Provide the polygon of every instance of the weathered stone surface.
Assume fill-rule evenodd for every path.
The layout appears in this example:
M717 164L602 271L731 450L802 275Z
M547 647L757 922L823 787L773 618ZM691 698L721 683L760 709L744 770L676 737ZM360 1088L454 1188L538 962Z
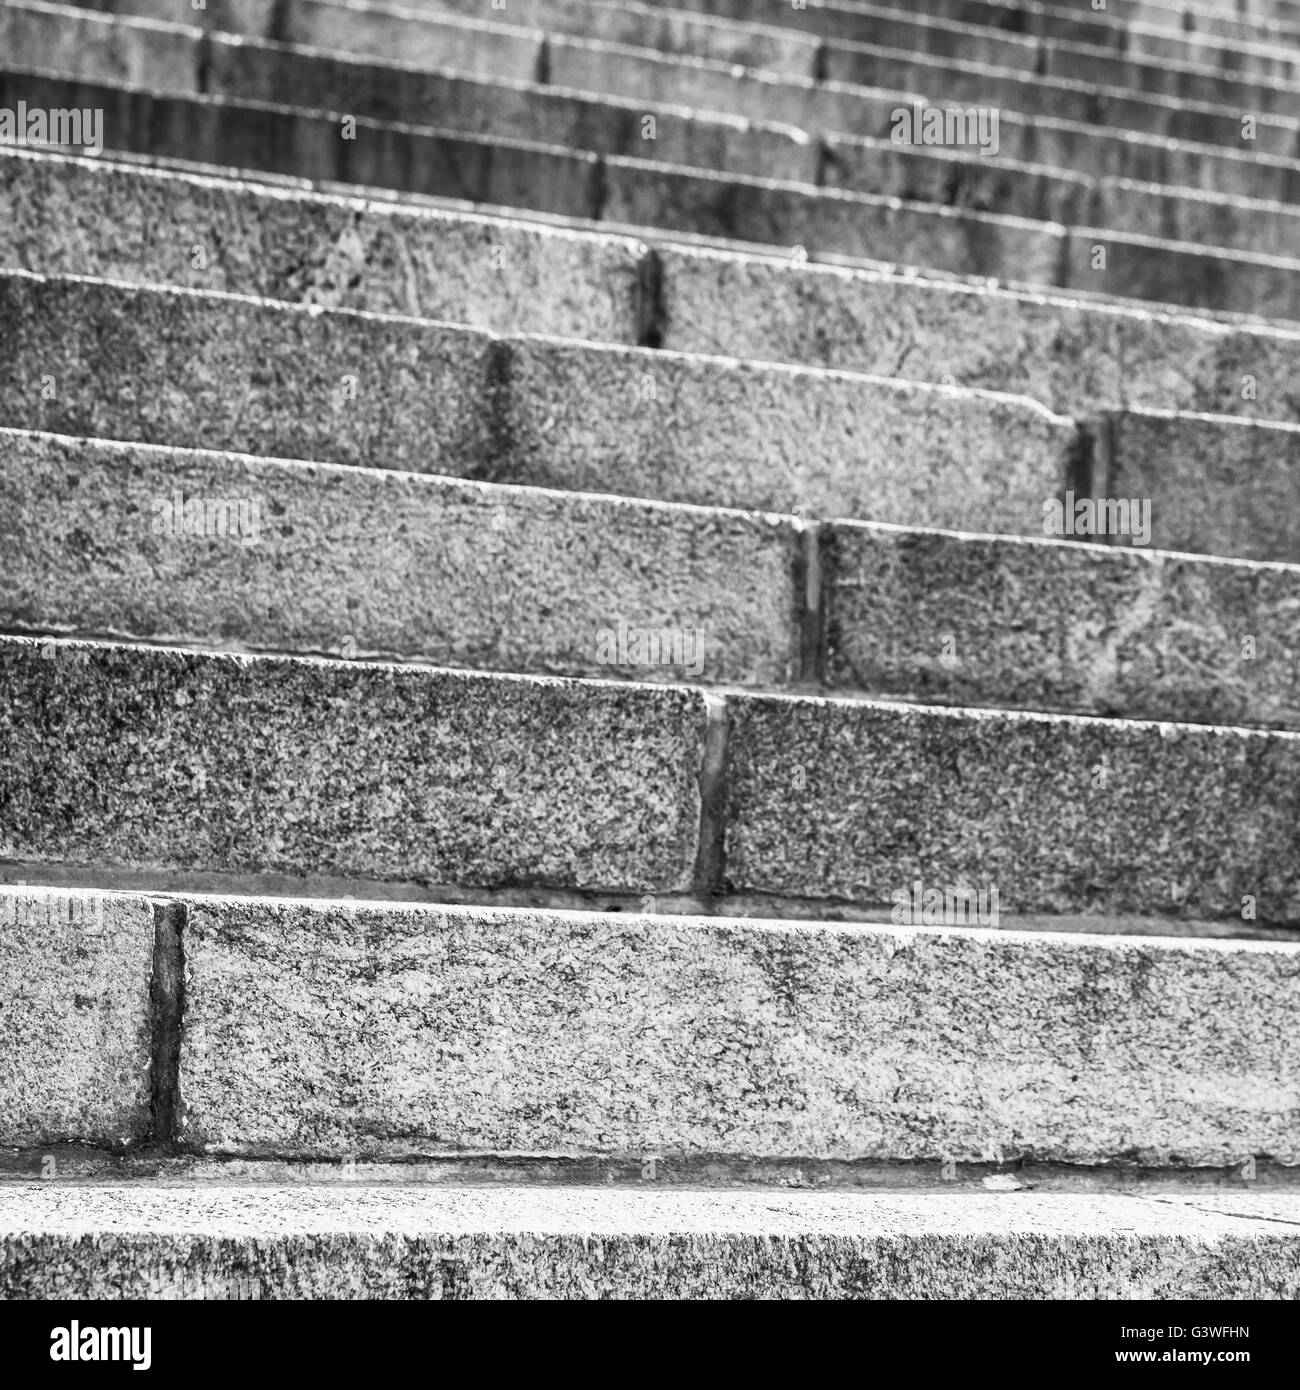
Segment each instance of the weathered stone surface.
M1025 400L820 372L533 338L501 339L441 324L281 305L231 297L0 274L0 309L11 329L0 342L0 424L60 433L416 471L710 505L860 517L913 524L972 525L984 531L1040 533L1043 499L1062 488L1076 435L1072 424Z
M295 186L271 185L0 147L0 262L9 267L45 274L77 274L447 320L477 328L546 333L607 342L634 342L639 311L638 267L644 247L633 239L463 212L333 196Z
M150 986L154 941L153 909L146 900L133 896L0 887L0 1145L23 1147L70 1140L118 1146L145 1139L150 1125Z
M1300 945L735 921L695 918L197 897L189 903L186 930L186 1018L180 1069L184 1141L216 1153L395 1156L463 1152L763 1157L1104 1161L1228 1165L1247 1152L1296 1162L1300 1075L1288 1028L1300 969Z
M828 46L824 59L827 77L868 87L899 86L941 93L946 104L994 106L1013 115L1013 121L1031 114L1081 122L1094 121L1101 110L1107 125L1170 138L1241 148L1241 106L1223 106L1079 80L1073 75L1049 76L872 44L841 41ZM1260 115L1256 122L1253 148L1273 154L1293 155L1300 123L1289 115Z
M775 27L731 24L672 10L657 12L639 4L604 3L593 8L582 0L510 0L505 10L487 12L492 19L554 35L567 34L687 57L698 56L748 68L759 68L795 77L812 77L816 67L818 43L814 37ZM486 28L482 0L420 0L417 7L346 6L317 0L296 0L289 6L288 31L294 41L367 53L380 57L403 58L410 43L428 43L433 33L455 30L446 20L469 20ZM220 0L208 0L215 28L232 29L242 22ZM272 6L264 2L251 25L245 17L242 30L272 38L267 21ZM156 9L171 0L142 0Z
M1069 233L1061 282L1070 289L1157 301L1161 303L1286 320L1300 320L1300 260L1242 251L1171 242L1133 232L1118 234L1102 228L1073 228Z
M591 217L598 211L600 159L586 151L354 118L353 138L343 138L345 113L327 113L267 104L234 102L206 96L175 95L38 73L0 71L0 105L102 109L104 146L109 151L326 181L514 207L560 216Z
M1242 920L1248 910L1261 922L1290 925L1300 920L1300 736L1289 733L806 698L752 696L731 701L725 879L733 889L885 904L916 880L940 890L997 887L1005 912L1142 913Z
M112 163L0 149L0 256L7 265L46 274L77 273L456 321L481 328L631 343L650 306L637 290L641 243L629 238L423 207L413 207ZM657 246L666 319L660 326L664 345L682 351L791 362L1025 394L1066 415L1124 406L1197 410L1291 420L1300 418L1300 335L1278 328L1242 327L1139 309L812 264L663 244Z
M1150 411L1114 415L1100 435L1100 468L1093 481L1099 496L1150 500L1154 544L1164 548L1264 560L1300 562L1300 537L1292 521L1300 503L1300 426L1224 419L1211 416ZM1127 537L1110 536L1110 544L1129 544Z
M380 122L394 122L601 153L619 154L728 171L814 182L818 163L817 147L801 131L719 114L694 112L678 102L653 107L614 94L594 95L494 77L473 78L446 71L429 72L408 62L382 64L219 35L211 43L205 93L244 102L277 102L291 96L294 107L349 113Z
M23 861L251 872L322 873L353 877L483 885L627 886L664 891L689 885L696 852L705 707L703 694L682 689L478 675L387 665L202 654L165 649L6 639L0 642L0 689L7 757L0 771L0 856Z
M834 135L827 139L826 182L828 186L936 205L996 213L1067 225L1083 220L1088 209L1092 180L1074 173L1005 159L995 161L975 150L897 144L889 139Z
M198 93L198 61L202 32L197 26L200 15L187 6L173 5L166 18L183 22L162 25L103 16L78 7L18 1L0 7L0 54L6 66L33 68L94 81L156 87L173 92Z
M441 665L663 681L783 685L799 672L795 556L800 544L792 522L737 512L711 511L332 466L0 431L0 624L48 632L117 633L165 641L232 642L261 649L415 656ZM620 625L683 634L681 650L655 665L629 665L637 650L602 651ZM239 524L241 501L246 534L184 534L186 501L202 509L221 502L217 525ZM167 532L179 489L181 535Z
M604 164L608 192L602 216L613 223L782 246L787 251L812 255L836 254L933 268L946 273L1011 279L1019 283L1048 286L1056 283L1067 237L1066 228L1017 217L930 204L913 204L893 197L749 178L720 176L706 171L611 156Z
M7 1299L174 1298L738 1298L1294 1299L1300 1287L1295 1198L1216 1197L1214 1205L1126 1196L1092 1198L1024 1193L928 1195L640 1191L484 1186L463 1189L199 1188L46 1185L0 1193L0 1289Z
M1208 247L1222 248L1293 260L1300 254L1300 207L1239 195L1214 194L1190 189L1175 189L1129 180L1099 179L1086 215L1080 219L1094 227ZM1293 137L1300 146L1300 132Z
M1073 425L1025 400L806 370L535 341L522 341L512 358L509 429L514 461L492 476L497 480L655 496L669 500L923 524L967 524L998 532L1041 534L1043 500L1063 487L1075 438Z
M894 698L1225 724L1248 724L1300 728L1300 570L1292 566L1232 563L1158 551L840 523L823 532L828 684Z
M1059 292L1052 297L718 251L659 245L665 307L664 345L678 350L800 363L1025 394L1064 414L1086 414L1104 405L1203 410L1287 420L1300 420L1300 333L1279 328L1231 326L1196 317L1072 299Z
M1071 77L1202 100L1216 99L1263 111L1286 107L1286 88L1276 85L1295 71L1288 52L1275 44L1263 48L1262 63L1247 68L1254 80L1244 80L1218 50L1198 64L1195 37L1177 32L1187 21L1180 11L1168 27L1126 20L1122 26L1114 25L1114 15L1072 5L1041 6L1016 0L1014 7L998 6L999 15L974 23L945 16L909 12L895 6L831 1L797 10L783 0L669 0L672 6L740 20L782 25L838 42L865 39L893 48L1030 72Z
M434 472L468 473L493 453L490 381L493 341L489 336L445 325L284 306L251 299L10 274L0 276L0 424L79 435Z

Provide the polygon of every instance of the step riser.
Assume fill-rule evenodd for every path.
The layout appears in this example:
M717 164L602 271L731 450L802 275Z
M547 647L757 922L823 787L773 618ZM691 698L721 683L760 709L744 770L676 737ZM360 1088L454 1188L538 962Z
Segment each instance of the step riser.
M0 342L0 425L58 433L465 476L482 480L810 515L830 515L1041 534L1044 501L1062 492L1079 449L1076 428L1026 401L839 376L542 340L502 340L447 326L87 282L0 276L0 309L11 328Z
M1300 569L1238 566L1132 549L1026 543L848 525L823 527L827 684L834 689L954 705L1009 707L1228 725L1249 724L1300 729L1300 647L1296 643L1294 615L1300 608Z
M356 120L356 139L345 139L340 117L283 108L220 103L208 98L173 97L30 73L0 73L0 105L104 110L103 135L112 150L383 188L715 237L744 237L820 255L835 254L932 266L948 273L999 278L1028 285L1058 285L1233 311L1300 318L1300 262L1138 240L1131 234L1064 227L995 213L897 201L887 196L810 188L618 157Z
M1022 910L1198 915L1286 923L1300 920L1300 739L1290 734L1101 721L754 696L730 704L724 882L734 891L887 903L899 884L993 886ZM1189 796L1188 788L1214 788L1210 796Z
M815 146L787 131L692 114L677 106L655 112L654 139L647 138L643 108L611 98L586 97L521 83L357 62L347 57L313 53L217 34L205 40L200 30L116 25L89 15L71 21L61 12L0 8L0 38L10 68L32 67L89 82L111 84L125 80L160 94L220 98L246 102L278 103L291 93L294 108L343 113L377 121L438 128L811 183L816 179L819 158Z
M0 264L45 274L82 274L449 320L489 330L544 333L610 343L642 341L651 325L662 347L751 359L788 361L1024 394L1063 414L1086 414L1127 404L1300 421L1300 337L1280 331L1235 330L1205 322L969 290L928 281L836 272L824 267L660 247L655 254L656 292L644 289L650 266L643 243L447 212L340 201L306 193L19 151L0 151ZM1253 391L1243 395L1247 363Z
M782 687L800 679L804 624L803 537L787 522L734 513L679 511L629 502L225 455L0 432L0 544L10 561L0 588L0 626L47 634L119 634L142 640L355 656L396 655L447 666L618 679ZM832 524L822 528L819 588L805 595L828 635L823 678L831 689L922 701L1288 728L1300 727L1300 664L1291 615L1300 604L1300 572L1119 549ZM680 665L631 660L642 629L684 635Z
M929 885L997 888L1007 913L1142 915L1285 926L1299 923L1300 737L1285 733L736 694L726 698L727 741L721 783L700 783L705 733L704 694L668 686L544 683L413 669L9 639L0 644L12 753L3 772L7 806L0 856L22 863L238 873L330 874L382 881L660 892L725 890L890 908L896 890L919 879ZM448 709L436 728L421 728L417 712L435 698ZM704 817L719 828L700 839L701 786L714 797ZM558 784L543 771L551 764L574 769ZM348 812L357 801L371 809L363 827ZM1211 786L1213 796L1188 798L1187 786ZM607 841L615 821L630 838ZM323 711L304 728L302 707Z
M1262 36L1274 34L1285 37L1289 31L1273 17L1277 6L1245 0L1236 7L1237 14L1228 13L1213 0L1197 4L1181 0L1109 0L1105 11L1082 11L1061 3L1037 4L1019 0L925 0L919 12L941 19L1006 27L1015 16L1027 32L1043 38L1065 38L1122 49L1126 36L1144 38L1155 35L1170 43L1181 43L1190 55L1203 54L1206 60L1217 60L1222 67L1235 69L1259 53Z
M740 923L695 918L202 898L169 905L185 967L177 1069L179 1142L207 1154L376 1159L459 1153L596 1155L628 1163L653 1152L669 1163L707 1158L988 1162L1130 1163L1226 1167L1258 1154L1289 1164L1300 1158L1289 1124L1300 1074L1284 1043L1300 947L939 930ZM70 1003L21 994L14 1015L28 1057L43 1058L61 1041L76 1064L52 1095L32 1068L10 1081L5 1114L27 1117L0 1141L24 1147L103 1135L85 1116L128 1115L119 1143L149 1134L139 1086L150 1079L149 1037L175 1049L156 1027L147 992L155 909L134 896L1 890L8 970L34 969L82 993L79 1028L66 1026ZM135 1046L101 1057L93 1025L110 1026Z
M442 320L488 330L549 334L606 343L637 344L654 309L643 287L646 247L633 239L588 232L577 235L536 224L438 210L316 196L294 187L190 177L100 161L0 149L0 265L45 274L98 276L138 284L166 285Z
M94 444L52 436L0 435L0 548L8 558L0 586L0 626L47 632L118 633L149 640L366 656L380 653L478 669L716 684L785 686L800 675L798 571L803 542L792 523L733 513L701 513L612 500L225 455ZM642 630L678 634L683 664L631 664Z
M1300 422L1300 337L1282 330L1251 331L1195 320L1005 294L990 295L934 282L835 272L821 267L659 247L666 346L681 350L779 360L1022 393L1064 414L1080 415L1115 406L1197 410ZM1109 276L1096 276L1098 289Z
M372 665L223 657L147 648L126 649L6 640L1 647L9 759L1 775L0 857L18 860L298 873L325 872L361 878L677 891L693 886L707 711L703 693L666 687L534 681Z
M1092 26L1044 41L1034 35L920 18L902 11L901 7L824 4L797 10L783 0L771 0L756 6L752 0L667 0L669 6L739 21L759 22L818 34L834 43L860 41L929 55L1132 88L1147 93L1229 104L1244 103L1247 109L1287 111L1297 66L1282 49L1285 65L1248 76L1194 63L1191 51L1163 31L1135 23L1118 32L1110 45L1098 43Z
M945 104L1002 107L1023 117L1038 115L1064 121L1089 123L1198 144L1220 145L1240 151L1295 158L1300 147L1300 122L1285 114L1258 117L1253 142L1243 142L1242 108L1192 103L1173 97L1149 96L1115 86L1085 84L1073 73L1058 79L940 59L899 49L859 45L830 48L826 58L826 78L860 86L943 91Z
M505 1189L434 1193L236 1186L217 1191L78 1187L50 1183L6 1193L0 1246L0 1294L9 1299L176 1298L468 1299L541 1298L1159 1299L1296 1298L1300 1280L1293 1200L1266 1206L1241 1197L1167 1204L1131 1197L1084 1201L1014 1194L982 1194L977 1198L772 1195Z
M729 112L759 122L781 121L818 134L835 131L889 139L899 106L936 90L933 76L912 90L897 73L880 92L841 84L782 81L770 75L740 72L726 65L683 61L651 52L494 26L486 29L436 22L414 52L392 43L376 54L369 39L342 31L326 45L352 57L371 57L468 71L485 78L541 79L556 85L648 104ZM201 65L194 45L198 30L115 24L82 12L0 10L0 26L8 22L10 62L97 79L104 69L96 48L107 43L112 81L150 69L149 52L156 42L167 56L151 84L170 91L196 92L201 67L208 92L250 98L278 90L315 89L326 106L366 115L357 101L379 103L412 124L424 120L417 112L436 97L438 86L417 74L388 73L388 93L382 77L364 78L333 60L234 45L219 32L212 37L208 57ZM1099 127L1093 116L1071 126L1058 108L1045 115L1018 112L1004 91L985 92L979 104L999 108L1000 153L1006 157L1096 176L1124 177L1284 201L1300 197L1300 143L1294 137L1282 160L1268 158L1257 140L1243 141L1239 114L1230 148L1176 144ZM1234 91L1227 102L1229 113L1265 111L1258 94ZM185 32L193 51L189 63L177 63ZM1291 94L1279 110L1294 117L1297 94ZM477 40L483 56L471 62L464 53ZM753 151L749 164L760 163L766 140ZM730 144L743 160L745 141L735 137ZM942 84L947 104L963 99ZM69 30L83 32L77 43L69 43ZM780 167L767 167L768 176L785 176ZM328 94L342 90L357 93L348 99ZM258 34L284 36L279 26ZM313 104L295 95L297 106Z

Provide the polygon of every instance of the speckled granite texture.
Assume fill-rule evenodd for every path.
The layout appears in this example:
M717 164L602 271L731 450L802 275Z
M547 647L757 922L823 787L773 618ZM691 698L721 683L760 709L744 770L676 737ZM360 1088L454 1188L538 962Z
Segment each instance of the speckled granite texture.
M0 148L0 245L5 264L48 275L78 273L448 320L497 331L542 332L613 343L636 339L639 242L626 238L439 209L335 197L304 190ZM664 345L681 351L784 361L1024 394L1065 415L1127 405L1192 408L1277 420L1300 418L1300 334L1278 328L1231 326L1192 316L810 264L792 270L789 260L661 245ZM1251 396L1241 394L1245 374L1255 378Z
M5 639L0 642L0 733L8 749L0 773L0 857L95 864L309 872L501 886L522 882L669 890L688 886L696 852L705 698L698 690L483 675L376 664L226 656L159 649Z
M840 523L822 532L828 635L828 680L831 686L898 698L1208 723L1300 727L1300 643L1294 617L1300 606L1300 568L1083 543L1069 544Z
M456 1192L282 1188L230 1190L99 1187L68 1184L0 1190L0 1294L7 1298L656 1298L1216 1298L1295 1298L1300 1292L1300 1208L1296 1198L1224 1197L1152 1201L1129 1197L1049 1197L1017 1193L980 1196L577 1191L489 1187Z
M427 472L712 505L973 525L996 531L1041 534L1043 500L1063 488L1075 438L1073 425L1027 400L779 366L747 364L535 338L502 339L446 325L192 293L0 273L0 313L9 325L0 345L0 424L18 428Z
M1006 911L1174 914L1241 919L1244 910L1279 926L1300 920L1300 736L1288 733L821 699L753 696L731 705L725 878L733 889L885 903L918 878L935 889L998 887Z
M437 208L333 197L290 184L246 182L95 160L35 154L18 148L0 147L0 251L5 265L44 274L92 274L129 282L162 284L444 320L499 331L544 332L610 343L635 341L640 243L625 238Z
M1107 447L1110 457L1104 483L1109 496L1152 499L1153 543L1166 548L1265 560L1300 562L1300 538L1293 521L1300 508L1300 424L1275 424L1258 421L1225 421L1201 415L1129 412L1112 421Z
M1061 291L1052 297L807 264L793 269L788 261L740 255L725 250L661 248L668 321L664 343L678 350L787 361L1025 394L1064 414L1083 414L1124 405L1204 410L1282 420L1300 419L1300 333L1279 328L1236 327L1167 311L1069 300ZM1255 378L1255 399L1242 398L1242 381L1247 372Z
M135 896L0 888L0 1146L29 1146L69 1139L117 1146L146 1138L150 1123L150 985L155 935L153 911L148 901Z
M662 681L785 685L799 670L795 560L802 542L789 519L243 456L0 431L0 623L47 631L76 631L309 652L394 653L444 665ZM155 535L160 502L169 508L178 491L184 500L244 499L255 536ZM635 665L636 649L616 650L620 622L628 629L681 632L675 664Z
M180 1076L185 1143L224 1152L393 1156L464 1151L931 1159L1228 1165L1251 1153L1299 1163L1300 1069L1288 1041L1300 970L1300 946L753 922L696 918L195 898L185 933L186 1009Z

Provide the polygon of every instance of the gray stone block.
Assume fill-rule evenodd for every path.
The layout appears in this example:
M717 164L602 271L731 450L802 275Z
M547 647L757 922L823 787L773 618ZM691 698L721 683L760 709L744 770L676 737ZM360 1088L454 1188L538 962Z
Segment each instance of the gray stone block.
M0 583L0 623L43 632L120 633L140 638L307 652L383 653L472 668L664 681L784 685L799 673L795 556L801 544L791 522L768 517L453 481L424 476L0 431L0 548L8 559ZM635 645L666 629L679 641L654 664ZM224 534L203 534L209 503ZM185 534L186 510L196 508L195 534Z
M3 998L3 1047L0 1056L0 1146L29 1147L74 1140L119 1147L147 1138L151 1119L151 1027L150 992L155 931L152 905L144 899L126 895L0 887L0 994Z
M433 1191L291 1186L198 1188L45 1185L17 1190L5 1201L0 1251L0 1289L6 1298L538 1298L1012 1298L1017 1299L1296 1298L1296 1199L1255 1199L1240 1193L1205 1202L1022 1193L905 1194L633 1191L486 1186Z
M300 309L242 298L13 275L0 277L0 313L8 327L0 342L0 424L67 434L434 472L470 473L493 453L490 383L493 339L445 325Z
M960 390L944 390L835 373L617 350L535 340L521 342L511 362L509 433L513 462L494 479L664 498L675 501L935 525L962 524L999 532L1040 534L1043 500L1063 487L1075 444L1074 426L1027 401Z
M1133 232L1118 234L1102 228L1076 227L1069 232L1061 279L1067 288L1093 293L1153 300L1167 305L1260 316L1274 320L1300 320L1300 259L1289 259L1248 252L1171 242Z
M7 756L0 775L0 856L16 861L244 873L275 872L479 886L540 885L673 891L689 886L696 854L705 709L703 694L684 689L480 675L376 664L238 657L153 648L6 639L0 645L0 685Z
M1148 309L996 289L697 248L659 245L665 311L664 344L676 350L784 361L1024 394L1063 414L1083 414L1118 406L1214 411L1282 420L1300 420L1300 333L1279 328L1235 326Z
M603 215L606 220L632 226L770 244L816 256L834 254L934 268L945 273L1010 279L1023 284L1048 286L1056 283L1068 233L1064 227L1017 217L828 188L814 191L804 186L754 178L724 177L706 171L613 157L606 161L607 196Z
M752 696L731 702L725 879L735 890L886 905L916 880L941 891L997 888L1005 912L1126 913L1242 920L1247 911L1264 924L1300 923L1300 736L1287 733L818 699Z
M206 1152L387 1157L473 1152L746 1159L798 1155L808 1159L1115 1162L1227 1165L1252 1152L1294 1163L1300 1066L1288 1044L1291 1003L1300 973L1300 946L595 914L203 898L189 903L186 931L186 1019L180 1067L184 1142Z
M1226 419L1215 416L1153 412L1120 412L1098 433L1098 469L1093 478L1098 497L1150 499L1154 542L1163 548L1262 560L1300 562L1300 540L1292 523L1300 482L1300 426ZM1129 544L1129 537L1108 534L1108 544Z
M1300 728L1300 646L1294 616L1300 609L1300 570L1289 566L1226 562L1151 550L837 524L823 532L828 684L880 696L964 705L1002 706L1155 719Z
M1063 487L1076 442L1074 425L1025 400L783 367L754 365L534 338L498 339L445 325L285 306L234 297L0 275L0 305L13 329L0 343L0 425L59 433L463 476L493 481L728 506L1039 534L1043 498Z
M638 276L643 247L632 239L431 207L330 196L292 185L259 183L0 148L0 260L8 267L55 275L84 274L141 284L168 285L444 320L479 328L552 334L608 342L634 342L643 310Z

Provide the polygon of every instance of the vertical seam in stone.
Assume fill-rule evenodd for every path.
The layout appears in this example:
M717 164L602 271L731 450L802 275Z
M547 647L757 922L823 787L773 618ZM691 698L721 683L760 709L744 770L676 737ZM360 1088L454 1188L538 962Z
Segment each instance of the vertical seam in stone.
M1104 428L1104 419L1100 416L1075 421L1073 439L1067 451L1060 495L1061 504L1064 509L1067 492L1073 492L1077 500L1098 496L1097 486L1099 481L1099 434ZM1079 537L1068 531L1066 540L1095 540L1095 537Z
M825 603L826 585L823 543L826 538L820 522L800 523L796 532L796 545L794 569L796 614L795 618L798 647L798 684L820 686L824 680L825 654Z
M495 480L512 477L516 462L517 443L513 422L513 405L514 349L512 343L500 338L493 338L489 346L485 367L486 442L487 458L471 471L470 476Z
M823 39L817 45L813 54L810 77L812 81L819 84L826 81L829 63L829 43Z
M643 246L636 268L635 341L637 346L657 349L662 348L667 326L667 305L664 291L662 258L654 248Z
M704 746L699 776L700 810L696 860L692 877L696 895L713 897L722 891L724 879L727 750L729 726L729 714L725 697L711 692L703 692L706 711Z
M834 161L834 156L826 139L818 135L815 139L815 147L816 159L813 177L814 187L823 188L827 186L827 170Z
M608 200L608 172L605 157L598 154L595 158L589 183L589 198L588 215L592 221L599 222L603 221Z
M151 1138L154 1143L172 1145L179 1139L179 1084L181 1037L184 1003L183 933L186 920L185 904L177 902L154 902L153 909L155 934L150 990L152 1021L151 1052Z
M279 43L288 43L292 41L290 13L293 0L274 0L267 28L267 39Z
M197 93L201 95L209 94L211 85L212 52L213 44L211 33L205 26L196 45L195 58L195 81Z

